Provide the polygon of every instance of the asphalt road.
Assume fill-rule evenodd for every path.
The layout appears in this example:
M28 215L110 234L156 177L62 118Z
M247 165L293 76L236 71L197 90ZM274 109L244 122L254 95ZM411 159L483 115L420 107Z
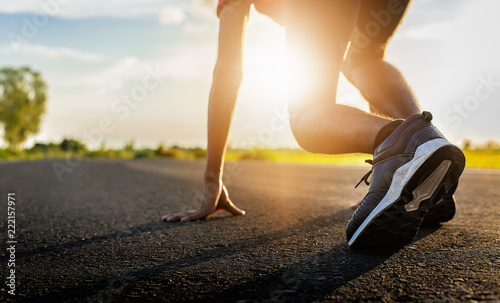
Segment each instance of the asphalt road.
M214 302L293 302L332 301L338 302L399 301L443 302L474 301L500 302L500 171L465 171L456 195L458 210L456 218L438 228L421 230L417 240L404 248L391 251L358 251L349 249L345 239L345 226L353 212L347 206L363 197L367 188L352 188L368 169L327 166L287 165L254 162L234 163L227 166L226 183L233 201L248 212L243 218L219 214L211 220L187 223L167 223L159 221L161 215L198 205L204 163L170 160L140 160L122 161L88 160L68 166L63 159L58 167L61 180L56 175L52 161L0 164L0 227L2 231L1 278L0 302L12 299L28 302L148 302L177 301ZM16 297L7 294L8 263L11 258L7 246L7 213L8 193L15 193L15 269Z

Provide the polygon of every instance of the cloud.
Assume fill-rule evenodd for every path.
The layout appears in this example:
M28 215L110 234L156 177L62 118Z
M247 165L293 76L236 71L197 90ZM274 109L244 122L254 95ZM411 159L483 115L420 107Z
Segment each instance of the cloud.
M161 24L178 24L184 22L187 18L214 22L218 21L216 14L217 0L171 0L167 1L163 0L109 0L103 1L97 0L75 1L64 1L56 0L48 1L44 0L38 1L14 1L0 0L0 13L9 14L48 15L55 18L72 19L81 19L101 17L108 18L122 18L127 19L150 18L157 18ZM196 31L200 32L200 27Z
M144 72L139 59L135 57L125 57L113 62L102 62L103 67L99 69L95 69L84 72L81 73L79 77L75 78L71 77L66 79L58 79L58 85L62 87L78 87L88 89L88 91L92 91L99 90L100 94L108 93L116 90L122 87L124 81L131 79Z
M422 0L418 1L413 1L410 6L408 12L403 21L403 25L401 29L398 29L398 32L417 29L417 30L427 26L431 26L437 24L446 23L452 21L458 17L460 11L470 2L467 0Z
M186 16L184 12L181 8L177 7L167 7L163 9L162 9L159 15L159 20L161 24L177 24L181 23L185 20Z
M4 1L0 1L0 12L9 13L28 12L32 12L36 11L40 8L37 6L35 1L14 1L2 0Z
M24 45L18 49L20 53L36 55L44 57L55 58L64 58L62 57L86 61L99 61L104 59L101 55L92 53L84 52L70 48L64 47L56 48L48 47L43 45L33 44ZM1 52L7 54L12 52L13 50L8 47L1 48Z
M199 34L203 34L207 32L209 28L206 24L200 24L188 23L184 28L187 33L196 34L201 35Z
M98 0L74 1L48 1L44 0L40 1L16 1L0 0L0 12L7 13L20 13L43 14L48 14L53 17L66 18L83 18L102 17L125 18L135 18L147 16L157 16L159 11L165 7L165 1L170 5L187 9L192 1L180 0L172 0L168 1L160 0L108 0L104 1Z
M212 72L216 56L216 44L199 44L195 47L187 47L179 48L175 53L171 54L167 57L159 58L142 62L143 65L148 66L159 66L175 79L187 80L190 79L208 79L212 76Z
M201 17L208 20L216 20L217 18L216 14L217 0L194 0L192 3L191 9L191 13L192 15L197 17Z

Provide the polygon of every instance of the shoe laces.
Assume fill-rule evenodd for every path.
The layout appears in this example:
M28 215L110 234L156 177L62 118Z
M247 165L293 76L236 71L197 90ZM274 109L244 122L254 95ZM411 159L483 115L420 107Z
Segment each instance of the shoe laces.
M365 163L372 165L372 167L369 172L364 175L355 187L356 188L364 181L366 185L370 186L370 181L368 179L373 172L373 160L369 159L368 159L364 161L366 162Z

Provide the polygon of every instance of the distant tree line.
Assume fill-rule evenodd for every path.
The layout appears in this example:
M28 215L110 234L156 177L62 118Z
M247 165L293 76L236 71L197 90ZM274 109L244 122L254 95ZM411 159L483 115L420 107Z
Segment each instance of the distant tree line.
M124 158L128 159L135 158L151 158L156 157L186 159L194 159L205 158L206 154L206 150L200 147L190 148L182 147L175 145L168 147L163 144L159 144L157 148L136 148L133 139L120 148L106 148L105 143L97 149L91 150L87 147L85 143L75 138L65 138L59 143L45 143L37 142L31 147L24 150L13 150L8 148L4 150L0 150L0 158L9 159L21 159L25 158L30 159L62 158L70 156L75 157L106 158Z
M462 148L464 150L481 150L496 151L500 151L500 142L491 139L486 141L487 142L479 143L474 143L469 139L467 139L463 141Z

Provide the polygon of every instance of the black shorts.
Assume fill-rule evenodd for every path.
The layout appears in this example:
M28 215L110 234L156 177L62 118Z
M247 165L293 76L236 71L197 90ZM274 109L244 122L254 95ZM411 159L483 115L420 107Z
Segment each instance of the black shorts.
M288 0L286 21L288 45L292 48L302 48L311 55L317 57L319 61L327 62L331 60L342 63L345 54L346 64L354 68L369 59L383 59L387 45L393 35L403 19L411 0L360 0L359 7L355 1L343 0Z
M348 51L345 64L350 68L354 68L362 64L364 61L376 59L383 59L385 55L385 51L388 43L401 23L411 1L412 0L362 0L355 28Z
M286 17L286 33L287 55L289 62L289 72L290 90L289 95L290 111L300 112L303 108L336 100L336 92L339 75L341 71L347 72L369 60L380 59L384 58L386 47L404 17L411 0L363 0L359 1L343 0L287 0Z

